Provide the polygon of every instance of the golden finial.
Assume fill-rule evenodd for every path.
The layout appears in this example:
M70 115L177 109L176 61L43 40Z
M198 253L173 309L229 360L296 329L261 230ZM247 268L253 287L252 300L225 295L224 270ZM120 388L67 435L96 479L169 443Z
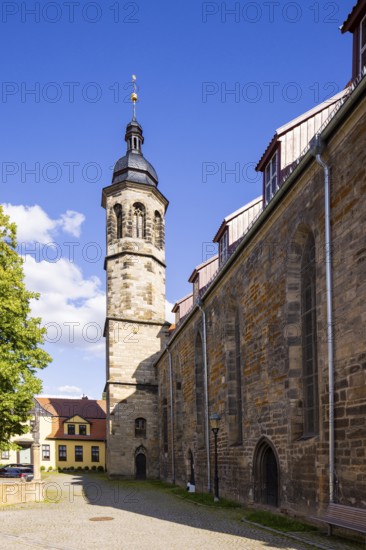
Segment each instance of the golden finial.
M137 118L136 117L136 103L138 100L137 90L136 79L136 75L133 74L132 77L133 92L131 94L131 100L133 103L133 119Z

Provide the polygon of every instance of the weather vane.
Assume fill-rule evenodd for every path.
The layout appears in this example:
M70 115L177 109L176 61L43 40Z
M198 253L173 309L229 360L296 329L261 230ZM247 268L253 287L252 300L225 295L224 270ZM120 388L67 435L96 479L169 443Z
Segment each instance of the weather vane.
M137 90L136 79L136 75L133 74L132 77L133 92L131 94L131 100L133 104L133 119L136 119L136 103L138 100Z

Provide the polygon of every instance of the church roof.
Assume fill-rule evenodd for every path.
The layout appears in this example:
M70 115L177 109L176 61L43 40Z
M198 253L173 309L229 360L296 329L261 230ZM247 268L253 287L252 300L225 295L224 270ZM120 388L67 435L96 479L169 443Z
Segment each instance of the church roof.
M140 183L157 186L158 182L158 177L156 172L152 165L146 160L142 154L132 152L128 152L125 156L120 158L115 165L113 175L112 184L124 181L130 181L136 183Z
M116 162L113 173L112 184L119 183L125 181L142 184L151 185L156 187L158 184L158 177L156 172L151 163L146 160L142 153L142 145L144 141L142 127L134 117L127 125L125 138L127 145L127 150L126 155L122 157Z

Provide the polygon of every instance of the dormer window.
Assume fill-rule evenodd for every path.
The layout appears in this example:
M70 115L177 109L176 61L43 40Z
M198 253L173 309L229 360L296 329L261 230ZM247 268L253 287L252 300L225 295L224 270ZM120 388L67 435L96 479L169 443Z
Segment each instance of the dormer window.
M278 188L278 152L276 151L268 163L265 169L264 174L265 201L266 205L269 202L276 192Z
M219 242L219 249L220 265L222 265L226 260L228 256L228 230L226 230L223 234Z
M197 276L193 282L193 298L194 302L198 299L199 295L199 275L197 275Z
M75 424L68 424L67 427L67 431L68 435L75 435Z
M362 20L360 24L360 72L361 74L363 70L366 65L366 15Z

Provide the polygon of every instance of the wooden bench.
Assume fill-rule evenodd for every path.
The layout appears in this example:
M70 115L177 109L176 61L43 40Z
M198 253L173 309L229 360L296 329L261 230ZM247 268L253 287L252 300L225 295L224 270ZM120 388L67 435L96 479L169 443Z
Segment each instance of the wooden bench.
M348 506L333 503L329 503L328 507L324 514L320 517L315 517L313 518L328 524L328 535L332 536L332 526L353 530L361 533L366 534L366 509L364 509Z

